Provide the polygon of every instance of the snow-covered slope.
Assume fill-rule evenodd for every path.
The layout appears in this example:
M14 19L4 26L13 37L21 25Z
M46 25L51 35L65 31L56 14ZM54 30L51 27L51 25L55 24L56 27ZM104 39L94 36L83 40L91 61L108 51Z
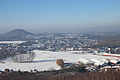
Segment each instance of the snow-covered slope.
M85 60L83 59L94 61L97 65L102 63L107 61L105 60L108 59L118 59L115 57L108 57L96 55L90 54L92 53L78 54L74 54L73 55L74 51L62 52L57 52L45 51L35 50L32 52L35 52L36 56L33 61L34 62L28 63L16 63L11 61L11 59L6 59L6 61L3 65L3 63L0 63L0 70L2 70L6 69L6 68L15 70L16 71L20 69L20 70L24 71L28 71L36 69L40 71L49 70L56 69L54 70L58 70L61 68L56 64L56 60L59 59L63 59L65 63L76 63L80 60L78 59L82 59ZM75 51L79 53L81 52L79 51Z

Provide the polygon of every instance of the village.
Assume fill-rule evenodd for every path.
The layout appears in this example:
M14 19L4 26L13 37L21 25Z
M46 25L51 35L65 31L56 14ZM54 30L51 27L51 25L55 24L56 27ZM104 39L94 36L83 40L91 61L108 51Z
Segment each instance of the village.
M81 34L66 34L60 33L58 34L43 34L35 36L32 36L32 39L24 41L1 41L0 44L0 76L5 76L9 74L9 75L26 74L34 75L34 77L44 75L51 75L49 74L56 75L67 75L65 74L71 75L75 75L78 73L94 73L92 72L101 73L111 71L113 70L118 71L119 71L120 67L120 57L119 53L120 51L120 47L100 47L92 46L98 44L98 40L90 37L89 35Z

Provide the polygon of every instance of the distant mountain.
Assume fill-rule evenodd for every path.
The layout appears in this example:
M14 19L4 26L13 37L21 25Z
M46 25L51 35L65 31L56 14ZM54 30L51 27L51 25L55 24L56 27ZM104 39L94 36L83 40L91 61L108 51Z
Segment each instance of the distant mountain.
M0 40L25 40L27 36L32 35L30 36L34 35L34 34L26 31L22 29L17 29L13 30L4 34L1 34L0 36Z

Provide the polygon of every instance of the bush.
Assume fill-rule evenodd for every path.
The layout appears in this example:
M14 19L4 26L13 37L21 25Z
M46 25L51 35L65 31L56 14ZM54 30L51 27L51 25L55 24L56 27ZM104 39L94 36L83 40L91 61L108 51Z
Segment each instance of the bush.
M56 64L60 66L62 69L64 67L64 63L63 59L57 59Z

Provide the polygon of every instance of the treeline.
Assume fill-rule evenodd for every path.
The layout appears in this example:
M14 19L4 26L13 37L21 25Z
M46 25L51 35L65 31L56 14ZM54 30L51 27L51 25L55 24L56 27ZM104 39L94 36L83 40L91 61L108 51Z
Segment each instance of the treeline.
M120 38L118 39L103 39L97 42L99 43L97 44L92 45L92 47L108 47L113 48L120 47Z
M33 60L35 57L35 53L33 52L27 52L23 54L24 53L22 53L11 57L13 62L19 62L24 63L25 62L29 62L33 61Z
M98 42L98 44L95 44L91 45L91 47L96 48L106 47L113 48L120 47L120 34L119 33L115 33L111 34L113 33L109 33L107 34L98 34L94 35L96 34L90 36L90 38L96 39Z
M46 73L47 74L39 73L33 73L23 72L25 73L20 72L18 74L18 72L16 73L12 72L14 73L5 74L5 73L0 75L0 80L120 80L120 70L118 69L110 69L110 70L98 72L87 72L81 73L83 72L69 73L56 74Z
M104 39L120 39L120 33L104 33L102 34L87 34L87 36L91 39L95 39L99 40Z
M6 58L15 56L17 54L26 54L28 52L23 50L17 50L19 51L8 52L4 53L0 53L0 60L2 60Z

